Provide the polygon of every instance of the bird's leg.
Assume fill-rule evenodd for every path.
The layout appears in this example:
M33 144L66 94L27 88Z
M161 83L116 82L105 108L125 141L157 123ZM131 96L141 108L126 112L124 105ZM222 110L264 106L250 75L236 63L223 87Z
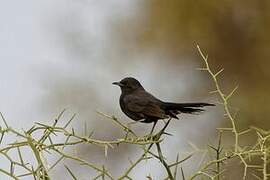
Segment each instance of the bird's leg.
M157 121L154 121L154 122L153 126L149 135L152 136L152 134L157 123Z

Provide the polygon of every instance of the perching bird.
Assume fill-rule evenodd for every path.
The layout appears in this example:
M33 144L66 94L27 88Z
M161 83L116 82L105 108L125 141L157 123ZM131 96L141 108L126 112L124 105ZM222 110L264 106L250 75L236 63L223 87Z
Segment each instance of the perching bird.
M179 103L165 102L158 99L144 89L140 82L134 78L128 77L123 79L119 82L113 82L114 85L118 85L121 89L122 92L120 98L120 106L123 112L130 118L134 120L146 123L150 123L154 122L153 129L158 120L162 119L173 118L178 119L177 115L181 113L193 114L197 114L204 111L201 107L208 106L214 106L214 104L206 103Z

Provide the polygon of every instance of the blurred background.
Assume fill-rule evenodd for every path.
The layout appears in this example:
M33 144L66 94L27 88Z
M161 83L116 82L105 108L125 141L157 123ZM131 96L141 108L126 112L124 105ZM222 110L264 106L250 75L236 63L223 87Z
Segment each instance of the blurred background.
M225 92L229 92L238 84L239 88L232 99L233 109L238 112L237 123L239 129L245 129L252 125L269 130L270 125L267 115L270 111L270 107L267 103L270 99L270 69L270 2L266 0L245 0L234 1L230 0L214 1L177 0L165 1L160 0L134 1L121 0L117 1L109 0L104 1L92 0L26 1L11 0L0 3L0 59L1 63L0 78L0 109L11 126L20 129L26 129L32 126L34 122L52 122L57 114L66 107L64 119L68 119L73 113L77 113L76 119L73 125L78 131L82 130L85 122L89 131L94 131L94 138L107 139L121 138L123 134L118 127L105 118L97 114L96 110L119 117L122 122L132 122L121 112L118 102L120 90L110 84L127 76L137 77L145 88L156 96L166 101L189 102L203 101L217 103L218 99L208 92L215 88L207 73L195 69L204 66L196 48L196 42L209 56L209 62L214 70L226 69L220 77ZM216 143L216 128L230 125L223 116L222 106L211 108L200 116L181 116L182 121L173 121L168 131L173 134L162 145L169 160L174 161L178 152L182 158L190 149L189 142L206 149L207 144ZM106 166L117 177L129 166L128 158L135 160L142 152L134 146L122 145L108 151L108 158L104 156L103 150L94 146L85 145L76 149L77 153L91 162ZM145 179L150 173L154 180L164 176L160 163L149 161L139 165L131 174L136 179ZM70 167L80 179L88 179L95 173L70 163ZM149 132L151 125L137 124L132 127L143 136ZM187 174L197 168L196 161L189 161L182 165ZM59 165L51 175L55 178L66 173L65 169ZM231 178L241 177L243 171L233 170ZM246 138L244 142L249 142Z

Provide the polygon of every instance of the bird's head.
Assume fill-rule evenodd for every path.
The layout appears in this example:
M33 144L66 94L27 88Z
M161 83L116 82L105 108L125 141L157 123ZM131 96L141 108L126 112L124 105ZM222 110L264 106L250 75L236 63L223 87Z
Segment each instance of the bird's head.
M118 82L114 82L111 84L117 85L121 88L122 92L127 92L125 93L131 92L138 89L144 89L140 83L139 81L134 78L130 77L126 77L128 78L125 78Z

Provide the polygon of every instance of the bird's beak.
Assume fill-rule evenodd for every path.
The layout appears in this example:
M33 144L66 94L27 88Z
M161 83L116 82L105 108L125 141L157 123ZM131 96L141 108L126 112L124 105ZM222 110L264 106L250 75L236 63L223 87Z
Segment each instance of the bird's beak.
M116 85L117 85L121 87L122 86L124 85L120 82L114 82L111 84Z

